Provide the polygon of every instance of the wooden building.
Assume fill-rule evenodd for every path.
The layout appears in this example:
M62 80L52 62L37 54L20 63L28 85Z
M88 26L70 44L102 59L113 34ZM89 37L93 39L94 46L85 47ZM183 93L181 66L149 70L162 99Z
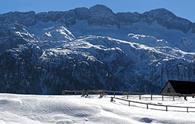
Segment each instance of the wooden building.
M195 96L195 82L187 81L172 80L168 80L170 81L167 81L165 85L162 89L160 93L163 95L172 95L187 96Z

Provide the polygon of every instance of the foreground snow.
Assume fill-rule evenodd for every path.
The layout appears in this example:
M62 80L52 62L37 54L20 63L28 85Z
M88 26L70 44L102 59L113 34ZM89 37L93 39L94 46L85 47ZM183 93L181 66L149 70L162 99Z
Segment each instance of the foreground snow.
M131 107L127 106L127 104L120 101L110 102L110 96L101 99L96 96L89 96L88 98L84 98L79 95L77 96L51 96L29 95L24 95L4 94L0 94L0 124L65 124L78 123L80 124L84 123L91 124L95 123L96 124L138 124L143 123L164 124L171 123L169 124L184 123L195 123L195 113L177 112L169 111L169 112L154 110L148 110L144 108L135 107ZM181 103L187 104L181 100L178 100L178 102L181 106ZM174 102L177 103L177 100Z

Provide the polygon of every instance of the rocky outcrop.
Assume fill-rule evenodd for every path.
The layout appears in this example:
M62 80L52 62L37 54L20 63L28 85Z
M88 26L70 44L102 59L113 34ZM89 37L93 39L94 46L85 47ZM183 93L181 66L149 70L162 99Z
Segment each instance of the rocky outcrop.
M169 11L165 9L155 9L157 10L152 10L148 12L143 13L143 20L149 23L156 21L160 24L168 28L169 29L173 29L180 30L184 32L188 32L191 28L192 22L189 21L189 20L182 18L178 17Z
M193 23L192 26L192 32L195 33L195 23Z
M132 24L140 21L142 17L141 14L137 13L123 12L119 13L116 14L117 18L118 22L119 20L120 25L131 25Z
M11 12L3 14L0 15L0 20L1 24L14 23L22 24L28 26L30 26L36 23L36 19L35 16L36 16L35 12L31 11L32 12Z
M31 42L36 42L36 38L35 38L26 30L25 29L22 25L18 24L0 24L0 54L4 52L9 49L14 48L19 46L17 45L21 45Z
M107 7L103 5L97 5L95 6L94 6L89 9L90 15L90 17L88 21L90 24L99 25L115 25L117 23L116 16L112 11L112 10Z
M88 8L82 7L83 8L78 8L74 9L76 16L78 19L79 20L88 20L90 17L90 13Z
M55 21L62 23L67 25L65 26L74 25L76 22L76 20L86 20L89 24L94 25L98 25L102 26L107 25L114 25L120 27L120 25L130 25L134 23L142 22L146 22L150 24L156 22L157 22L161 25L169 29L174 29L179 30L185 33L189 31L194 28L193 27L192 22L186 19L178 17L171 12L165 9L158 9L149 11L142 14L137 13L123 12L115 13L109 8L103 5L96 5L88 9L84 7L78 8L72 10L59 12L55 11L37 13L33 12L12 12L0 15L0 22L3 23L17 23L22 24L26 26L30 26L34 25L37 21L49 22L50 21L57 22Z

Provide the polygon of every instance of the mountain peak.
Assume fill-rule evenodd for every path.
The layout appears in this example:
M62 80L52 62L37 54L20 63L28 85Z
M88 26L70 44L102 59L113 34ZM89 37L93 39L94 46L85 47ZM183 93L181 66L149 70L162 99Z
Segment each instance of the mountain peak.
M91 18L89 19L89 23L97 25L107 25L107 24L111 25L115 25L116 23L117 22L115 13L109 8L103 5L96 5L90 8L89 9L90 14Z
M109 12L113 13L111 9L106 6L101 4L97 4L97 5L91 7L90 10L99 11L100 11L103 12L101 11Z
M152 13L165 14L170 14L174 15L170 10L163 8L157 8L159 9L154 9L144 13Z
M180 30L185 33L189 31L190 31L192 23L188 20L177 16L170 11L166 9L162 8L158 9L156 9L143 13L144 21L151 23L155 21L169 29L175 29Z
M176 15L172 13L172 12L164 8L160 8L158 9L154 9L143 13L143 15L145 15L155 17L167 16L172 17L176 17Z

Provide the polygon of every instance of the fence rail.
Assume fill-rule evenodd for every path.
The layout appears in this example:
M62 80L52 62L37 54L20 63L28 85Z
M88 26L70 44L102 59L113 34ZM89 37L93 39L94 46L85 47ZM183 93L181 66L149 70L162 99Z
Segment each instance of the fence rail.
M190 96L194 97L195 95L195 94L163 94L149 94L149 96L145 96L144 97L145 93L132 92L124 91L119 91L103 90L63 90L62 93L62 95L71 95L69 94L76 95L83 95L81 96L88 95L86 96L93 94L99 94L101 98L104 95L113 95L113 97L111 97L111 102L115 100L113 99L120 100L128 102L128 105L131 106L131 103L141 104L146 106L146 110L147 109L151 108L151 106L158 106L166 108L162 110L169 111L170 111L169 108L183 108L187 111L185 112L195 112L195 107L183 106L166 105L160 104L151 103L147 103L139 101L136 101L128 99L131 95L137 95L139 99L140 100L144 98L150 98L148 99L153 100L155 98L161 98L163 102L166 96L172 97L172 100L175 101L175 97L183 97ZM115 96L117 95L124 95L126 99L123 98L119 98ZM154 97L155 95L159 95L159 97ZM194 111L189 111L192 109L194 109Z
M91 94L95 94L104 93L110 95L131 95L129 94L134 95L143 95L144 93L133 92L123 91L119 91L105 90L63 90L62 93L62 95L71 94L78 94L79 95L85 93Z
M68 93L66 94L71 93L75 93L80 94L84 92L87 92L93 94L101 92L107 93L113 95L111 94L126 95L142 95L146 94L155 95L170 96L179 96L181 97L190 96L194 97L195 95L195 94L186 94L172 93L161 94L149 93L136 92L122 91L105 90L64 90L63 89L62 94L66 95L64 94Z
M168 108L182 108L186 109L186 112L191 112L193 111L189 111L189 109L195 109L195 107L183 106L179 106L169 105L165 105L152 103L148 103L137 101L130 100L121 98L113 97L111 97L111 102L112 102L115 100L113 99L120 100L128 102L128 105L131 106L131 103L142 104L142 105L146 105L146 109L149 109L149 106L158 106L165 107L165 109L163 110L168 111ZM193 113L194 112L195 112L194 110Z
M150 100L154 100L152 99L156 98L158 97L153 97L156 95L159 95L158 99L159 98L161 98L162 101L164 101L166 97L167 96L172 97L172 100L175 101L175 97L183 97L185 98L186 96L190 96L194 97L195 95L195 94L175 94L177 93L171 94L147 94L149 95L148 97L144 96L146 94L144 93L136 92L120 91L104 90L63 90L62 93L62 95L87 95L100 94L101 96L106 95L113 95L115 98L115 95L125 95L128 100L129 96L133 95L137 95L139 99L140 100L144 98L149 98Z

